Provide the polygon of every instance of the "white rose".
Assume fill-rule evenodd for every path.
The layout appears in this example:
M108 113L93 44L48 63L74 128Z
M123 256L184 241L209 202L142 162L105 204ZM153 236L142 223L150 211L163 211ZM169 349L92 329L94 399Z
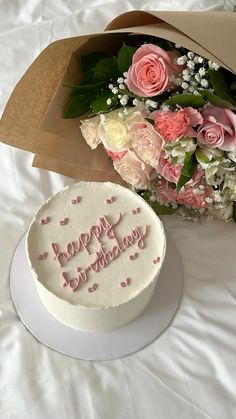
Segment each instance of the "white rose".
M118 114L120 111L118 110L102 116L99 128L99 136L105 148L110 151L115 152L119 152L127 150L130 148L131 143L128 132L128 128L126 122L124 118L120 118Z
M107 150L115 153L125 151L131 148L131 140L129 132L129 124L135 122L144 121L143 117L145 114L142 106L138 106L133 108L126 108L126 113L122 112L122 109L118 109L102 116L99 128L99 136L104 146Z
M100 120L99 116L95 116L95 117L81 121L81 125L80 127L82 134L86 141L89 146L93 149L95 149L101 141L99 134L99 128Z

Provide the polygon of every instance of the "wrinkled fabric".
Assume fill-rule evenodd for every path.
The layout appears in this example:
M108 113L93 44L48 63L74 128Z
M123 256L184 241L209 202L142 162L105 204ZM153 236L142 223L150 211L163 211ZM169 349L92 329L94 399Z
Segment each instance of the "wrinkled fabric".
M42 345L29 333L17 316L10 297L9 284L9 272L14 249L27 228L36 209L45 199L73 180L59 175L31 167L32 154L0 144L0 356L0 418L13 419L171 419L178 417L182 419L236 419L236 257L236 224L211 221L200 223L183 222L175 216L163 217L164 226L173 238L182 260L184 275L183 298L178 312L169 328L152 344L137 353L118 360L106 362L91 362L69 358ZM233 8L234 1L201 0L137 1L93 0L88 1L76 0L10 0L1 0L0 7L0 109L1 114L14 86L40 52L50 43L58 39L102 30L115 15L135 8L145 10L229 10ZM19 285L21 276L19 271Z

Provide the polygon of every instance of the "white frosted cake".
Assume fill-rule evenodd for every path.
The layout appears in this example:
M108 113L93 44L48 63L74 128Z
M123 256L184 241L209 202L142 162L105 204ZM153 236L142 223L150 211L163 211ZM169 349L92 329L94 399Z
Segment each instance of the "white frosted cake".
M28 230L26 244L27 256L39 295L46 309L57 319L70 327L84 331L105 331L117 328L133 320L143 311L152 297L165 256L166 242L164 230L161 222L149 205L139 196L127 188L107 182L81 182L68 186L50 198L38 210Z

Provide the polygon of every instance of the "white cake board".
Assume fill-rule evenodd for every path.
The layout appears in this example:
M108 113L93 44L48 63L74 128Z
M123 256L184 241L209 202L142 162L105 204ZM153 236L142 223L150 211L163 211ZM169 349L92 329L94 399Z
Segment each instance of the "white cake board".
M157 286L151 301L146 309L132 322L120 328L110 332L95 333L91 332L81 332L67 326L55 319L46 309L43 305L38 295L26 257L25 246L25 235L20 241L13 256L10 274L10 285L11 295L17 312L21 320L33 335L43 344L59 352L72 357L88 360L110 360L120 358L135 352L143 348L152 342L168 327L174 316L179 306L182 295L182 284L183 278L181 262L175 246L172 239L167 235L167 250L166 257L158 282Z

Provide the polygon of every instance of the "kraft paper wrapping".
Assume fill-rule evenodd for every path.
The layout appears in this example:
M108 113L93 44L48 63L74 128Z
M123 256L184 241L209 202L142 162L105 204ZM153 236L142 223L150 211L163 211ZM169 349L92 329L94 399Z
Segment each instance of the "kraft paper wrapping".
M0 140L8 144L35 153L34 166L57 172L81 180L108 180L118 183L122 183L120 176L115 172L102 147L98 147L95 152L88 147L80 132L80 119L63 119L62 114L70 93L70 89L64 87L62 83L77 83L81 78L79 71L79 56L94 50L102 50L114 53L121 46L124 39L132 33L152 35L166 39L179 44L219 64L236 74L236 13L230 12L154 12L132 11L123 14L115 18L107 27L103 33L75 37L54 42L47 47L36 59L16 86L8 102L0 121Z

